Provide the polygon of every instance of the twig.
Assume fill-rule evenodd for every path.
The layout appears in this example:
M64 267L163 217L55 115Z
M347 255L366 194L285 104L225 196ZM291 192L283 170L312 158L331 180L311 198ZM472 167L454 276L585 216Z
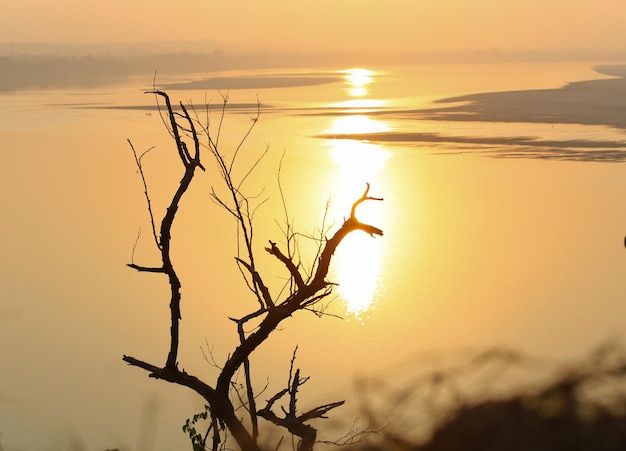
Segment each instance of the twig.
M156 245L161 250L161 245L158 238L156 231L154 216L152 209L150 197L149 198L147 183L142 164L141 160L147 153L151 151L154 147L148 149L138 156L132 143L130 139L127 140L131 148L142 182L144 190L144 194L146 199L153 237ZM134 251L135 247L133 247L133 257L134 255ZM138 241L139 237L138 235L137 239Z

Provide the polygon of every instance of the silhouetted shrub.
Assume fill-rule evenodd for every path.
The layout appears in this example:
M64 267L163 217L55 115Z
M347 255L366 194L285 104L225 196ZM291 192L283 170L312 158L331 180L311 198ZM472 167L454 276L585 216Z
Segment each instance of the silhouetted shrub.
M556 373L541 381L510 391L506 395L480 394L457 393L460 387L467 387L466 380L496 361L505 361L510 365L529 361L518 354L499 351L480 354L464 364L428 373L420 379L421 385L414 385L412 395L421 401L427 399L420 391L429 390L432 394L435 379L439 389L442 383L454 386L457 391L456 402L440 404L437 420L428 434L417 440L411 430L399 430L391 425L389 429L378 436L374 442L363 444L359 449L363 451L401 450L424 451L465 451L469 450L492 451L600 451L626 450L626 357L622 349L615 345L608 345L599 349L586 359L567 368L557 367ZM424 406L413 404L411 410L402 413L406 416L423 417ZM533 365L536 372L545 372L546 368L538 367L536 361ZM373 418L379 425L383 418Z

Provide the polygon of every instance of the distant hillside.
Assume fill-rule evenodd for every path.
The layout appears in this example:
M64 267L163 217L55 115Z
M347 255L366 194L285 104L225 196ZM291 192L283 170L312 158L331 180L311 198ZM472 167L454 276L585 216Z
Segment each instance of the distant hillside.
M74 87L94 87L111 82L118 78L139 75L150 77L156 72L166 74L203 72L222 69L230 66L222 54L196 55L181 53L179 54L133 56L132 57L88 56L77 57L36 55L8 56L0 57L0 66L2 73L0 80L0 91L11 91L27 89L48 89Z
M219 50L208 53L186 53L150 54L127 56L94 55L74 56L42 55L0 56L0 92L5 92L30 89L53 89L77 87L90 88L112 83L131 76L146 76L146 81L151 81L154 74L192 74L227 70L299 67L306 68L335 66L342 68L361 63L365 59L357 55L333 54L307 55L303 54L238 54L228 55Z
M66 44L0 43L0 92L31 89L88 88L113 83L130 76L145 76L147 81L151 81L154 74L189 74L241 69L294 68L312 69L318 67L343 69L351 67L441 63L547 62L568 61L611 62L626 61L626 52L611 52L607 53L572 51L544 52L525 50L506 52L495 50L446 53L372 53L367 51L343 53L308 53L290 52L278 53L246 52L224 52L208 41L188 43ZM606 70L614 70L616 66L602 66Z

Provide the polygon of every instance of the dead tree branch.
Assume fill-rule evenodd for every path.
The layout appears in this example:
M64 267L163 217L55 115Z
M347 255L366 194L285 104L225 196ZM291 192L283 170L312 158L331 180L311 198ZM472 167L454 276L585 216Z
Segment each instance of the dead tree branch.
M143 183L156 245L160 252L161 266L142 266L132 262L127 265L140 272L164 273L168 278L170 289L170 347L164 367L160 367L126 355L122 359L129 364L147 370L151 378L160 379L192 389L207 401L212 420L214 450L221 442L219 430L231 434L241 449L247 451L259 451L257 415L285 428L302 439L299 449L309 451L315 442L316 430L304 422L317 418L324 418L329 411L343 404L343 401L322 405L297 416L297 394L299 388L308 378L301 378L298 370L292 375L295 353L291 363L290 377L287 389L272 397L264 409L257 411L249 357L282 322L299 310L309 310L331 293L334 284L326 279L334 252L345 236L359 229L373 236L383 236L382 230L372 225L360 222L356 217L356 208L366 200L383 200L369 195L369 183L361 197L354 202L349 217L329 240L320 240L320 249L310 273L302 275L299 261L295 261L290 241L296 235L288 224L288 242L286 255L272 240L266 250L284 265L294 284L287 295L272 296L266 282L257 268L254 249L253 217L256 209L250 202L257 199L242 194L243 183L265 155L267 149L238 180L232 173L241 148L259 118L260 106L258 102L256 117L229 160L218 148L227 96L224 96L224 104L215 140L210 135L208 117L206 124L200 123L195 109L193 119L186 107L180 103L182 113L175 113L166 92L155 90L149 92L164 99L169 132L175 143L178 156L184 168L184 172L161 221L158 235L141 161L144 154L139 156L131 146ZM220 372L213 386L180 369L177 361L181 315L181 283L171 259L172 228L181 200L186 193L196 174L196 169L205 170L200 158L201 148L208 149L218 167L218 173L226 189L226 198L219 197L213 188L210 196L236 218L238 251L235 260L248 286L259 303L254 311L237 319L231 318L237 325L239 343L222 365L214 365ZM245 398L238 392L240 405L236 408L231 397L236 376L242 367L245 379ZM289 392L289 409L283 419L272 413L272 404ZM251 432L237 414L237 409L242 407L248 410ZM244 327L254 319L255 327L248 333ZM184 138L191 139L191 147L185 142ZM200 141L201 136L206 137L206 144Z
M280 391L268 400L265 407L257 413L258 415L267 420L286 429L293 435L300 437L300 442L298 446L298 451L308 451L312 450L316 440L317 435L317 431L313 426L304 423L312 419L321 418L328 418L324 415L331 410L344 404L345 401L335 402L316 407L300 415L297 414L297 394L300 387L307 382L309 378L300 378L300 369L296 369L295 374L292 375L297 347L294 352L290 367L290 373L287 388ZM275 403L289 393L289 406L288 410L281 408L285 417L279 417L272 409Z

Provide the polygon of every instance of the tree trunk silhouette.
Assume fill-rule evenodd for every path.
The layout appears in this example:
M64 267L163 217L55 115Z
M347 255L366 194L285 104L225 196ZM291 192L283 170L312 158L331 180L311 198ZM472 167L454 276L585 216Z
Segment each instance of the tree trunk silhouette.
M296 396L302 381L297 370L286 392L290 393L290 410L286 418L278 418L271 410L274 399L258 412L255 407L255 396L250 374L249 357L283 321L299 310L311 309L332 292L333 284L326 280L334 252L348 234L359 230L374 236L383 236L382 229L360 222L356 216L356 209L363 201L383 199L368 196L369 184L361 197L354 202L349 216L330 238L321 242L316 262L310 274L302 273L300 262L295 259L293 250L289 245L286 254L272 240L266 251L277 258L285 267L291 277L291 288L284 298L273 298L256 266L253 248L252 218L254 213L250 208L250 200L243 195L240 188L242 181L233 181L232 170L241 147L256 123L260 113L260 103L252 125L234 151L230 162L218 148L221 120L215 140L211 135L208 122L203 124L193 108L194 118L183 104L175 111L166 92L156 90L149 91L165 101L164 120L175 143L177 152L185 170L161 221L158 232L141 160L148 152L138 155L129 140L143 184L155 243L160 252L161 267L140 266L133 261L127 265L140 272L162 273L167 276L170 288L170 348L163 366L154 365L127 355L122 356L125 362L148 371L150 377L190 388L205 399L208 404L213 430L213 449L217 449L226 427L242 451L259 451L257 420L258 416L284 428L301 439L299 450L312 450L318 432L305 422L314 418L323 418L328 411L343 404L343 401L323 405L298 416L296 410ZM236 320L240 341L223 365L215 383L211 385L179 369L177 359L179 346L181 283L171 259L172 228L181 201L197 174L196 168L205 171L200 158L201 150L207 150L216 162L221 180L227 188L228 199L221 198L212 190L211 197L237 219L244 255L237 255L236 260L246 283L258 302L257 309ZM232 396L234 375L243 366L246 386L245 396L238 395L237 399L245 399L245 407L249 414L250 427L237 415ZM243 326L256 317L260 321L254 332L246 334ZM184 139L192 139L192 154ZM287 233L287 242L291 243L294 235ZM224 97L222 120L228 98Z

